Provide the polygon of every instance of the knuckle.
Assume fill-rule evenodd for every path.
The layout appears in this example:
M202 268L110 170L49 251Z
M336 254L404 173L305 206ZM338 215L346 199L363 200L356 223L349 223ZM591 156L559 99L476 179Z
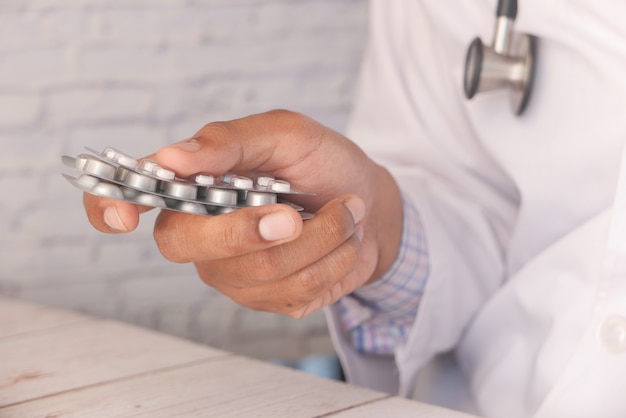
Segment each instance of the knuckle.
M299 319L303 319L307 315L304 313L305 311L301 309L298 310L285 313L285 315L297 320Z
M317 262L318 263L310 268L303 269L297 273L297 281L299 285L300 303L308 303L312 300L325 293L334 286L338 279L348 274L354 267L360 256L360 244L354 239L346 242L332 254Z
M199 136L208 137L215 135L219 136L227 134L230 130L231 125L227 122L221 121L216 121L205 124L199 132Z
M346 222L346 216L329 216L325 218L324 223L321 227L325 234L320 234L320 238L323 238L335 243L339 243L344 241L348 234L348 222Z
M161 254L169 261L177 263L181 263L186 261L181 256L181 241L175 238L172 233L172 228L170 228L170 222L169 218L161 214L157 220L153 233L153 237Z
M198 276L203 283L215 289L220 292L225 294L229 291L228 287L224 286L224 278L220 270L215 268L215 266L212 262L208 261L199 261L194 263Z
M286 120L296 118L303 116L302 114L292 111L280 108L276 108L278 109L273 109L267 112L266 114L274 118L276 118L280 120Z
M279 123L279 126L282 127L286 134L290 134L294 132L294 126L300 133L304 128L305 132L317 127L317 123L307 116L301 113L283 109L275 109L268 112L266 114Z
M268 282L276 280L280 278L282 272L280 267L285 263L279 253L271 250L259 251L251 254L251 263L250 265L255 267L247 271L253 280L264 282Z
M259 311L263 310L261 305L259 301L251 298L245 292L241 291L237 291L227 295L232 301L239 305L247 308L252 310Z
M337 274L342 276L348 274L353 270L361 255L361 246L357 239L355 238L349 240L338 249L335 257L326 260L325 270L335 272Z
M299 304L303 304L307 303L316 296L325 290L327 276L318 273L309 268L305 268L297 273L297 280L299 285L298 300Z
M162 237L158 238L154 237L160 252L164 258L171 262L178 263L182 263L186 261L180 255L178 250L178 246L171 240Z
M238 223L234 222L226 224L223 227L220 240L220 245L228 255L235 255L239 254L244 251L246 247L246 243L244 238L239 227Z

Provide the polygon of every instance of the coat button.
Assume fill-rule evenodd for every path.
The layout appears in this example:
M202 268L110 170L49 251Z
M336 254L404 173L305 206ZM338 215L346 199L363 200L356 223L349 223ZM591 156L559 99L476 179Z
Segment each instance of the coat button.
M611 315L604 320L600 326L598 335L601 343L605 350L611 353L620 353L626 351L626 318L618 315Z

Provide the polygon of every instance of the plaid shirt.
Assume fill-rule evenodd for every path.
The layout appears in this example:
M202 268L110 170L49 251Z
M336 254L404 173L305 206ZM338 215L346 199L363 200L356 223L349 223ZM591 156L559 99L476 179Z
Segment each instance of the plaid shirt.
M393 354L396 347L404 343L413 324L428 275L428 256L425 238L417 210L411 202L403 199L403 230L398 256L391 268L376 282L362 287L338 301L342 327L350 336L353 347L359 352L377 354Z

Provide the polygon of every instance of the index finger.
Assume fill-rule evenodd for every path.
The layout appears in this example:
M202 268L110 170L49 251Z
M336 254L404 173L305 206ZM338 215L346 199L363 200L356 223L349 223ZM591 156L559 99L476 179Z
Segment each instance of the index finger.
M86 212L89 221L93 227L102 232L111 233L118 233L129 232L135 230L139 223L139 215L153 208L150 207L137 205L123 201L96 196L88 193L84 193L83 198L83 202Z
M88 193L83 193L83 203L89 221L94 228L102 232L111 233L120 233L133 231L137 228L139 221L139 215L152 209L152 207L138 205L127 202L99 196ZM146 160L153 159L155 155L151 154L139 160Z
M323 127L311 119L298 113L282 110L276 110L226 122L214 122L206 125L190 139L161 149L156 153L156 160L183 177L211 168L213 174L222 174L233 169L244 170L260 170L270 172L276 172L287 167L292 167L320 146Z

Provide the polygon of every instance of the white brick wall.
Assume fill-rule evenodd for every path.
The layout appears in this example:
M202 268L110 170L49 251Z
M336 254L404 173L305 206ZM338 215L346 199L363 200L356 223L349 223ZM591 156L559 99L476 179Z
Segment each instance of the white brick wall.
M110 144L138 156L190 135L210 120L229 119L277 107L303 111L340 132L344 127L366 34L367 0L7 0L0 3L0 189L0 294L42 302L136 323L258 357L292 357L331 350L322 315L316 314L299 322L275 315L242 310L199 282L191 265L175 265L163 261L151 238L152 213L145 215L139 230L127 236L106 236L91 229L83 213L80 194L61 178L60 154L79 154L85 145L98 149Z

